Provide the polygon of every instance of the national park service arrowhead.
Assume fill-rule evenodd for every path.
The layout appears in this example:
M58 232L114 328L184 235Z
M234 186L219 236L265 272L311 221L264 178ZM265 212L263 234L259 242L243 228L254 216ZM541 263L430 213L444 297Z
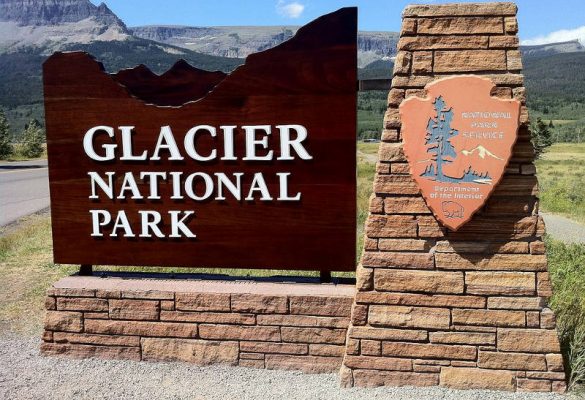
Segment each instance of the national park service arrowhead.
M426 86L427 98L411 97L401 103L400 110L404 151L409 163L411 174L418 185L427 204L437 219L445 226L452 230L456 230L471 219L474 214L483 206L503 176L517 138L521 103L517 100L492 97L490 92L496 86L490 79L467 75L444 78L433 82Z

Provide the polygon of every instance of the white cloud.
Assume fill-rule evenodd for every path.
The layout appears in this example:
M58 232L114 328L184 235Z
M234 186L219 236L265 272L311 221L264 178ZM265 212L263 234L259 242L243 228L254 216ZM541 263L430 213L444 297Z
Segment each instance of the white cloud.
M278 14L286 18L299 18L302 14L305 8L303 4L295 1L291 2L287 2L283 0L279 0L276 7Z
M561 30L553 32L522 41L521 45L536 45L552 43L569 41L577 39L583 44L585 44L585 26L583 26L573 29Z

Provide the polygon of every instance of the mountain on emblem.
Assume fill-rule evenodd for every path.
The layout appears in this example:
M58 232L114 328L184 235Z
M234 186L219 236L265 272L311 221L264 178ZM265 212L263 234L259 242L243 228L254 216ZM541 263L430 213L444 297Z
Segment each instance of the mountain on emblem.
M497 156L484 147L480 145L479 145L471 150L462 150L461 153L462 154L466 156L471 156L475 154L482 159L485 159L487 155L487 157L491 157L503 161L503 159Z
M491 80L476 76L456 76L438 80L426 86L427 98L409 97L400 106L404 152L408 160L412 177L416 181L427 204L439 221L452 230L456 230L468 221L485 203L502 178L516 141L519 123L520 101L490 97L491 89L495 86Z

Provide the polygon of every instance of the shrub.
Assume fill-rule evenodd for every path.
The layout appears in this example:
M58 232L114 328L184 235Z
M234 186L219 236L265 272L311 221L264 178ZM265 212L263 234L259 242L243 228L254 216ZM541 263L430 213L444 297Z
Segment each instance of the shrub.
M5 115L3 111L0 108L0 159L5 159L12 155L14 150L12 145L10 142L10 127Z

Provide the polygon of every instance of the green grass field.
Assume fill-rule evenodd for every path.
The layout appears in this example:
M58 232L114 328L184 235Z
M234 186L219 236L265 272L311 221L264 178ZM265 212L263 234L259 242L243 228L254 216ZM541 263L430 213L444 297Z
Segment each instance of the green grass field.
M571 144L554 144L537 163L540 192L540 203L542 211L563 215L575 220L585 223L585 144L569 143Z

